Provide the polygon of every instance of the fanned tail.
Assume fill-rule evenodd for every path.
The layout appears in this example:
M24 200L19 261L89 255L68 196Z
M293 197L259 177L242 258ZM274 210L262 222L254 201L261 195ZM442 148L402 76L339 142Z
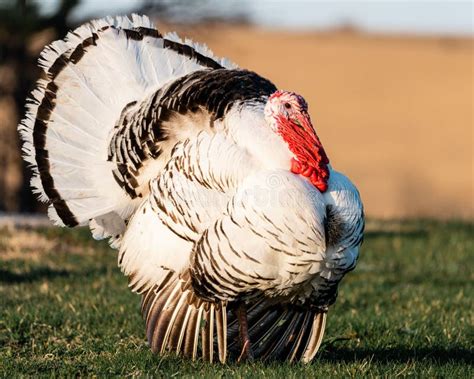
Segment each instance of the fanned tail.
M190 275L186 274L181 277L177 276L158 286L153 287L143 295L142 304L142 313L146 323L146 332L149 343L153 352L161 354L173 354L186 356L194 360L200 357L204 360L211 362L217 359L224 364L227 358L227 308L225 303L213 303L200 300L194 295L190 285Z
M115 241L124 232L127 221L142 201L141 197L147 193L150 178L156 176L157 170L145 170L157 159L149 159L149 149L161 152L160 137L163 133L155 129L157 136L151 134L149 147L133 138L138 132L134 130L112 139L113 131L124 121L123 116L132 109L139 108L144 99L182 77L199 70L235 66L226 60L215 57L210 50L189 40L183 41L174 33L162 35L146 16L133 15L130 19L126 17L109 17L89 22L68 33L64 40L55 41L42 51L39 64L43 71L43 75L27 101L25 117L18 127L23 143L23 157L32 169L32 188L41 201L49 203L49 216L57 224L71 227L89 224L96 238L114 237ZM136 170L136 177L126 178L128 164ZM131 151L132 157L121 157L122 151ZM146 162L139 159L138 155L147 158Z
M254 358L266 360L287 360L291 362L301 361L308 364L315 356L321 344L324 334L327 312L314 309L307 309L273 303L263 299L249 306L248 313L249 336L252 344ZM228 327L228 348L230 356L238 356L240 349L238 337L238 326L236 318L232 318Z
M142 305L142 313L145 320L147 338L153 352L163 355L173 354L194 359L200 358L209 362L219 361L224 364L227 360L236 360L241 353L238 323L231 304L206 302L196 297L190 284L189 273L180 276L176 275L158 286L153 287L143 294ZM287 360L291 362L301 361L307 364L314 358L321 344L324 333L327 312L311 309L306 309L271 303L262 298L250 305L247 313L249 332L254 358L266 360Z

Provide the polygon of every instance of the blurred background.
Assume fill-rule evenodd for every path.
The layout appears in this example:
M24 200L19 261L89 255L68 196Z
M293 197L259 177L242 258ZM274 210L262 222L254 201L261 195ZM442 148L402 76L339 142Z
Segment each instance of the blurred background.
M474 54L473 5L471 1L396 1L364 2L356 1L184 0L167 1L123 0L104 1L90 0L0 0L0 213L42 213L46 208L34 199L28 187L29 174L20 157L20 143L15 129L23 114L26 97L41 73L35 63L44 45L65 35L67 31L92 18L136 12L148 14L162 31L176 30L179 34L207 44L217 55L226 56L242 67L253 70L273 81L278 87L300 93L307 99L314 124L334 167L350 176L361 191L367 215L373 218L474 218L473 128Z

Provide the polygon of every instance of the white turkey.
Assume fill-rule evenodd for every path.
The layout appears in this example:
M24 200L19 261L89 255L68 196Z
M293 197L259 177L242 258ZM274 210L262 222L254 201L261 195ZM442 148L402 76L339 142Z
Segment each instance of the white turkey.
M174 34L161 35L147 17L134 15L130 18L120 17L97 20L80 27L44 49L39 62L45 73L28 101L26 117L18 127L23 141L24 158L33 169L32 187L41 200L49 203L49 217L57 224L71 227L89 225L95 239L110 238L111 245L119 250L117 263L128 278L131 290L142 295L142 310L149 344L154 352L220 361L258 358L310 362L321 345L328 307L336 300L338 283L356 264L363 235L364 221L362 204L356 187L343 175L332 169L311 121L305 100L295 93L279 90L267 79L214 56L205 46L181 40Z

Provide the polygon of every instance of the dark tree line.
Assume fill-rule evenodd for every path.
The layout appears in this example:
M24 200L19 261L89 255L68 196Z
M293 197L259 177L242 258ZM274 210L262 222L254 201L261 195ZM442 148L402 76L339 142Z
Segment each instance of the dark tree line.
M69 15L79 4L81 0L62 0L58 1L57 7L52 13L45 15L41 13L37 2L25 0L5 0L0 2L0 211L36 211L45 208L35 200L28 188L29 176L28 170L20 158L20 143L16 130L17 125L24 113L25 99L39 76L40 71L36 64L39 53L44 45L66 34L69 29L74 26L69 24Z

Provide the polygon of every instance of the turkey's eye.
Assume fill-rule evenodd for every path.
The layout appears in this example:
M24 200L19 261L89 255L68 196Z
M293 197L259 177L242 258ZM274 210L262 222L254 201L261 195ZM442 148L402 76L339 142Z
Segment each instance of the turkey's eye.
M284 107L287 109L290 109L291 108L291 104L289 103L284 103Z

